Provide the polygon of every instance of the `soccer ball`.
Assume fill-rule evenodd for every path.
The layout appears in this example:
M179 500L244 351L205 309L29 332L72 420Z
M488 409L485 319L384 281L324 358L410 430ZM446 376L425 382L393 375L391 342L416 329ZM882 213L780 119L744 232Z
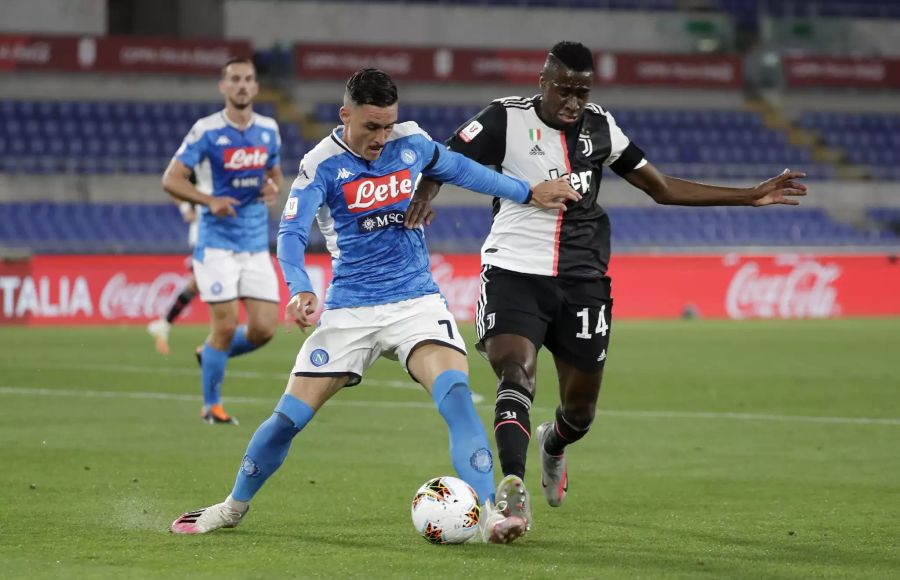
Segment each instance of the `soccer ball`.
M411 512L413 524L422 537L435 544L453 544L462 543L473 537L477 531L480 512L480 504L476 492L463 480L448 475L429 480L418 489L412 501Z

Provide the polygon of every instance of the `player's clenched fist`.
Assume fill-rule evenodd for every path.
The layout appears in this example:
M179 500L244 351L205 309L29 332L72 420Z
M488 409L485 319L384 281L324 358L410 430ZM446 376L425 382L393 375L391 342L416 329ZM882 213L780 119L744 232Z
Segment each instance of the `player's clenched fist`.
M573 189L566 177L561 177L556 179L543 182L533 187L532 192L531 204L544 209L554 209L565 211L566 209L565 203L568 201L580 201L582 197L580 193Z
M287 305L285 311L285 319L294 323L303 330L313 325L312 318L316 311L318 304L318 300L315 294L310 292L299 292L293 296Z

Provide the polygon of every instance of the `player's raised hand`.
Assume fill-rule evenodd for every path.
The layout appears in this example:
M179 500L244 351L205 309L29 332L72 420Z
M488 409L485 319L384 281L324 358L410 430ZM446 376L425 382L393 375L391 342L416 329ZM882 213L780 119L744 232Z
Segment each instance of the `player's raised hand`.
M782 173L763 182L753 188L754 199L751 205L756 207L774 204L799 205L799 201L793 198L797 196L804 196L808 193L806 185L795 180L807 176L804 172L785 170Z
M208 207L211 213L217 217L235 217L237 213L234 207L240 203L237 199L229 196L214 196L209 203Z
M276 183L272 178L268 178L263 186L260 190L260 197L267 206L272 206L277 200L279 192Z
M295 324L302 330L304 330L313 324L312 317L316 312L318 305L318 300L315 294L310 292L299 292L291 298L285 309L285 319Z
M573 189L566 177L561 177L556 179L542 182L532 188L532 194L531 205L546 209L553 209L566 211L566 201L580 201L582 197L580 193Z

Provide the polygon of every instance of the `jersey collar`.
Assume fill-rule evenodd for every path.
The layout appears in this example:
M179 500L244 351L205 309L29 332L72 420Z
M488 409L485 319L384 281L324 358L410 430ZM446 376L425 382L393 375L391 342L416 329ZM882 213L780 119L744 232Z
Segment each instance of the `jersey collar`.
M337 126L332 132L331 137L336 144L347 152L362 160L364 160L362 157L350 149L348 145L343 141L342 137L344 130L344 126Z
M256 113L252 114L250 122L245 128L241 129L240 126L235 123L229 119L226 113L226 109L223 109L219 112L222 118L227 125L239 131L245 131L255 125Z

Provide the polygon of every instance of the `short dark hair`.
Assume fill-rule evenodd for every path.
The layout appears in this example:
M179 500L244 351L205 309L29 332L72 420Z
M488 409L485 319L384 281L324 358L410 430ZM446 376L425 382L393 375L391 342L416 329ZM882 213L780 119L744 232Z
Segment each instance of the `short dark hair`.
M592 52L587 47L580 43L569 41L561 41L553 46L549 52L559 63L572 70L577 72L594 71L594 64Z
M222 67L220 74L223 79L227 69L230 65L235 64L250 64L254 68L254 72L256 72L256 68L255 64L251 58L247 57L230 57L225 63Z
M356 105L372 105L378 107L387 107L396 103L398 99L397 87L388 74L376 68L363 68L354 73L346 83L345 100Z

